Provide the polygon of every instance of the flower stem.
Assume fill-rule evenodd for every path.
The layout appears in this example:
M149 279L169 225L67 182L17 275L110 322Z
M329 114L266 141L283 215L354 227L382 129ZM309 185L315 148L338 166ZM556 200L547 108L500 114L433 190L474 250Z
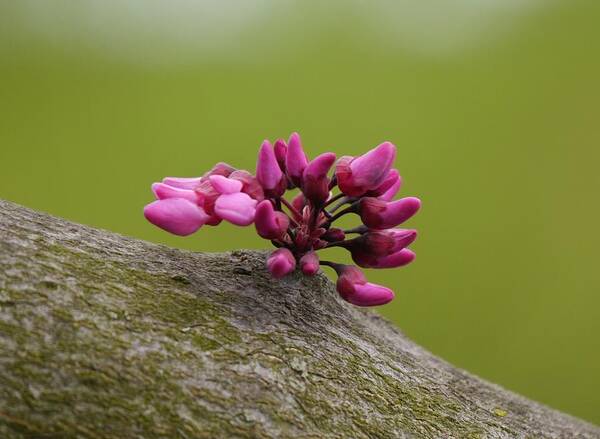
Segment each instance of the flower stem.
M311 213L309 221L309 230L312 232L316 227L317 220L319 216L319 214L323 209L321 204L321 206L317 206L313 204L311 207Z
M338 264L330 261L324 260L320 260L319 263L321 265L330 267L333 269L339 274L339 270L341 269L342 265L343 264Z
M330 190L337 185L337 177L335 174L330 181L329 186L328 185L329 189Z
M346 196L344 195L346 194L341 193L333 197L328 200L327 201L324 206L325 207L329 206L329 205L338 200Z
M369 228L363 225L362 225L351 229L342 230L346 234L363 234L367 232Z
M296 218L302 218L302 216L294 206L285 199L285 198L282 197L277 200L281 203L286 206L286 207L295 217ZM297 227L299 225L298 224L293 218L292 220Z
M356 209L355 210L355 205L350 205L345 209L336 213L330 218L329 219L328 224L330 224L341 217L349 213L354 213Z
M339 201L335 206L330 209L330 212L334 213L334 212L340 208L345 204L354 202L356 199L355 197L351 197L343 196L345 197L341 197Z

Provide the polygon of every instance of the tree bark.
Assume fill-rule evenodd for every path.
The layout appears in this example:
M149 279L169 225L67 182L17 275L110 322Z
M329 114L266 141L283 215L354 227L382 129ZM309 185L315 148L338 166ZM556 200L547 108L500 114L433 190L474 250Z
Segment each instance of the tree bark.
M356 438L599 438L599 428L507 391L452 366L413 343L395 327L371 311L356 308L340 300L330 281L323 274L312 278L296 274L279 281L271 278L264 268L265 252L243 250L220 254L205 254L176 250L61 220L0 200L0 438Z

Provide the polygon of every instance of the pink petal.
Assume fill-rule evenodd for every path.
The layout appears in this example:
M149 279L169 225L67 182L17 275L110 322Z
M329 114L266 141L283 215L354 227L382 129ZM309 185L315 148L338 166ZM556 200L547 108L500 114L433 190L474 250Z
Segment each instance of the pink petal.
M352 175L353 185L363 187L367 190L374 189L382 183L390 170L396 155L396 148L391 142L384 142L375 148L353 160L350 164Z
M378 268L382 269L387 268L395 268L399 267L404 266L410 263L414 260L416 256L414 252L407 248L403 248L403 249L390 255L379 258L377 258L376 263L372 268Z
M315 275L319 270L319 258L317 254L313 251L312 251L305 254L300 260L300 266L303 274L310 276Z
M287 145L284 140L278 139L273 146L276 159L281 169L284 173L286 168L285 162L287 153Z
M166 177L163 179L163 183L173 187L184 189L195 189L200 183L203 177L188 178L170 177Z
M329 198L329 179L327 175L336 158L334 153L329 152L320 155L311 161L305 169L304 168L302 183L302 192L306 198L317 204L322 203Z
M229 194L233 193L240 192L244 184L241 181L228 178L221 175L210 175L209 179L214 189L221 194Z
M420 199L413 197L407 197L396 201L388 203L386 210L382 214L383 224L382 222L381 228L387 228L394 227L406 221L410 218L420 209L421 203Z
M343 156L337 161L336 165L335 174L337 178L337 183L340 191L349 196L362 196L368 189L355 185L352 176L352 172L350 166L350 164L355 158L351 156Z
M394 294L391 289L372 283L367 283L365 284L355 284L355 290L354 294L347 298L349 302L359 306L376 306L388 303L394 299Z
M376 189L372 191L378 193L374 196L380 195L386 191L392 186L400 179L400 175L397 169L391 169L388 173L383 181Z
M215 205L215 212L219 217L228 221L233 224L240 226L246 226L250 224L254 221L255 211L257 201L253 199L245 193L240 192L236 193L222 195L217 198Z
M382 183L375 189L370 192L366 195L376 197L384 201L388 201L392 200L397 193L401 185L402 180L400 175L397 169L391 169Z
M171 233L182 236L190 235L199 229L209 218L203 209L194 203L182 198L171 198L155 201L144 207L144 215L149 222Z
M283 174L277 161L273 147L269 141L265 140L261 146L257 162L256 173L256 177L264 189L271 190L277 188L281 181Z
M393 253L397 252L413 243L416 239L418 235L417 231L413 229L390 229L388 232L392 234L394 240L394 244L392 248Z
M421 203L419 199L414 197L407 197L391 202L384 201L378 198L370 197L365 197L360 200L359 211L363 223L370 228L380 230L392 228L404 222L414 215L419 210Z
M395 197L401 187L402 181L400 176L394 183L392 186L391 186L381 195L378 198L384 201L390 201Z
M306 177L320 178L326 176L336 159L336 155L331 152L327 152L318 156L310 162L304 171L303 175L306 179Z
M232 173L229 177L231 179L238 180L242 182L243 186L241 191L246 193L252 198L258 201L262 201L264 198L264 192L262 187L259 183L255 176L244 170L237 170Z
M181 198L185 199L194 203L198 203L200 198L195 191L186 189L182 189L178 188L162 183L154 183L152 186L152 190L158 200L173 198Z
M270 200L264 200L257 205L254 221L257 232L263 239L279 239L285 234L289 225L289 218L282 212L276 212Z
M204 178L208 177L212 175L221 175L227 177L233 172L237 169L228 164L224 162L218 162L213 168L203 175Z
M286 171L289 178L297 187L301 187L302 178L304 170L308 164L308 160L302 146L300 137L298 133L292 133L289 139L286 160Z
M281 248L271 253L267 261L267 267L272 276L276 278L281 278L294 271L296 266L296 262L294 257L290 250L286 248Z

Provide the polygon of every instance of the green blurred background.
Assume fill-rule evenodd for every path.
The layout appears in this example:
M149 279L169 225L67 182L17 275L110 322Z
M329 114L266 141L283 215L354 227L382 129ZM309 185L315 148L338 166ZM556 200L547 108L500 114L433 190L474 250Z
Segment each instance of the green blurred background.
M152 198L149 185L167 175L195 177L220 160L254 171L257 148L264 138L287 137L292 130L299 130L310 156L328 150L341 154L358 154L387 139L399 147L397 164L405 180L402 194L421 196L425 206L410 224L420 230L417 262L403 269L369 273L371 280L394 287L398 299L379 310L419 343L448 360L483 377L572 414L600 424L600 271L598 267L600 163L600 1L471 0L404 2L236 0L221 2L115 0L70 2L0 1L0 197L76 221L148 240L199 251L266 247L251 229L206 228L188 239L173 237L145 222L140 210Z

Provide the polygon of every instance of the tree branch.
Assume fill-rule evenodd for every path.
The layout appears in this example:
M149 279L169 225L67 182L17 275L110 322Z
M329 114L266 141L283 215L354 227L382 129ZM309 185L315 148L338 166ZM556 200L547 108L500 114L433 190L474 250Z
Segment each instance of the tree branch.
M202 254L176 250L75 224L0 200L0 438L126 437L245 438L391 438L406 437L503 438L508 437L599 438L599 428L528 400L449 365L413 343L395 327L372 312L353 307L340 300L325 275L309 278L295 274L281 281L271 279L264 268L265 252L239 251L222 254Z

